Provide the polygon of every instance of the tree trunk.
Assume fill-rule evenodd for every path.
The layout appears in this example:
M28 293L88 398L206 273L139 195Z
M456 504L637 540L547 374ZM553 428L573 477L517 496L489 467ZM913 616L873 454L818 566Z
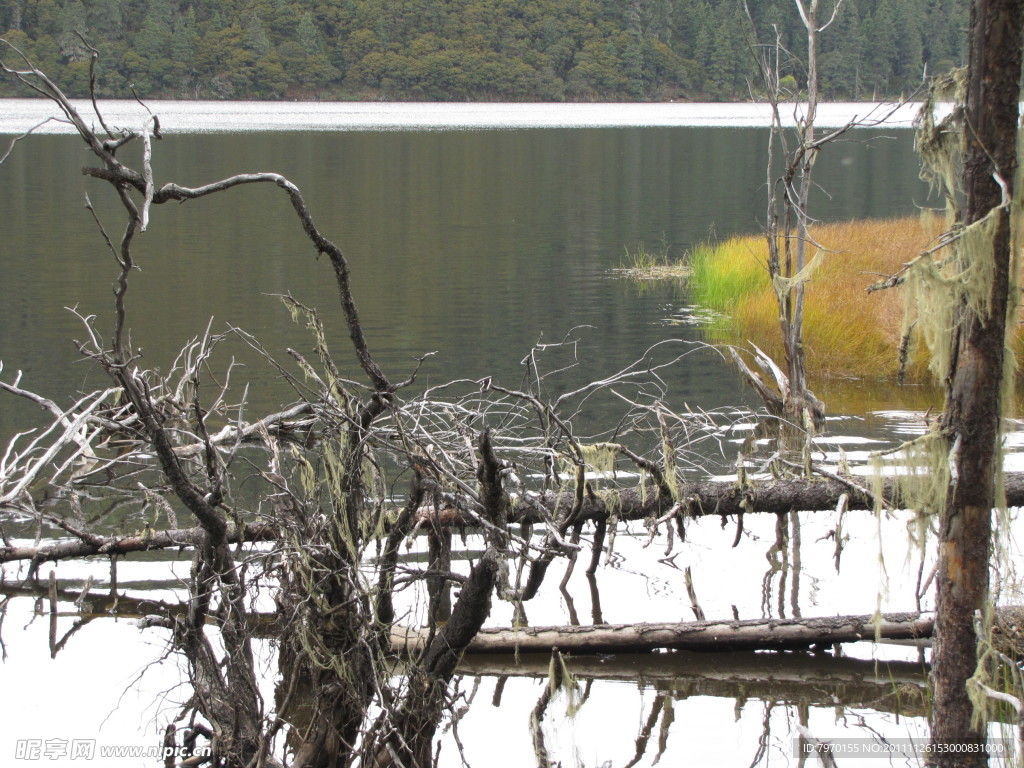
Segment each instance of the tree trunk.
M1022 0L976 0L972 9L965 137L964 182L966 198L965 225L993 216L990 251L968 257L991 260L992 280L972 304L961 302L960 321L953 335L953 363L947 383L946 404L942 425L949 442L954 473L940 527L936 634L932 679L934 702L931 737L934 744L968 744L985 741L984 727L972 724L974 711L966 684L977 666L975 614L985 609L988 597L990 546L996 474L1001 471L999 443L1011 254L1010 208L1002 203L1012 197L1017 163L1016 150L1019 109L1022 31L1024 23ZM985 765L982 753L942 752L933 761L938 766ZM979 299L988 311L978 311Z

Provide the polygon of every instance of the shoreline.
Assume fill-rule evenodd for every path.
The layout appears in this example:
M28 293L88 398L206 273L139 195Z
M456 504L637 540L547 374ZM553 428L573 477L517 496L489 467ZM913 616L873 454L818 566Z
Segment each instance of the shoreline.
M747 102L520 103L516 102L324 102L152 100L145 104L159 115L162 132L184 134L307 131L327 132L374 131L516 130L566 128L644 128L689 127L766 128L769 124L769 105ZM893 107L883 102L834 102L819 104L816 124L822 128L838 128L855 119L865 121L867 127L910 129L921 103L904 102L884 122L880 120ZM57 117L52 103L42 98L0 99L0 135L74 133L70 126L55 120L39 125L49 117ZM138 101L102 99L98 102L108 124L140 129L150 115ZM784 105L782 115L793 126L804 105L797 103ZM93 113L89 100L71 100L86 119Z

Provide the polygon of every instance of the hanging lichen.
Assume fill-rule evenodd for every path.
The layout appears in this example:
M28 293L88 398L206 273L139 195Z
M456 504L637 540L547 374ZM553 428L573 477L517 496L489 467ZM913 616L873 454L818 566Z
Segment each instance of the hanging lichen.
M774 290L778 296L786 296L799 286L810 281L814 273L818 268L825 253L823 249L819 248L812 257L797 274L787 277L779 273L772 276Z
M318 373L302 356L292 354L307 379L316 382L325 388L325 393L334 398L348 417L353 415L351 398L346 392L339 372L330 353L324 327L316 310L306 306L289 295L280 297L291 316L293 322L303 324L314 336L315 350L322 367L322 373Z
M548 691L551 698L555 697L558 693L562 693L566 699L566 717L573 718L577 713L580 706L580 689L575 677L567 667L564 657L556 648L552 654L549 664L548 677Z
M949 374L953 348L950 339L959 320L966 311L985 321L991 314L991 290L995 273L995 260L993 256L993 235L1003 212L1003 206L995 208L979 220L963 227L960 206L962 195L959 183L962 148L962 107L956 106L943 118L938 117L942 105L952 100L957 105L962 103L966 74L959 70L935 83L920 111L916 123L916 145L922 159L921 175L944 200L948 232L940 239L939 246L928 251L909 265L906 278L906 310L903 329L906 334L913 327L930 355L930 369L937 380L944 381Z
M1017 325L1022 184L1020 163L1013 181L1014 197L1008 197L1009 181L994 177L1005 193L1000 204L966 226L961 208L964 196L960 183L964 142L966 71L958 70L933 85L916 121L916 144L922 160L922 176L944 200L947 230L936 245L906 266L904 334L913 333L928 351L930 372L941 382L950 382L958 353L959 325L968 317L985 324L994 319L992 303L997 276L995 240L1005 216L1009 212L1010 236L1008 306L1005 322L1002 404L1006 412L1013 407L1016 362L1010 340ZM923 555L933 520L946 508L951 487L958 481L961 441L948 431L942 418L931 423L928 433L874 459L876 514L882 516L881 478L885 475L895 478L900 506L917 512L908 525L908 538ZM993 543L993 587L990 591L990 609L1008 589L1016 589L1010 535L1011 516L1006 507L1001 471L996 473L995 505L999 516ZM977 671L969 688L978 721L984 720L988 713L986 686L1006 683L999 654L992 650L992 610L977 618L979 643ZM995 462L1002 464L1004 418L1000 420ZM1016 696L1021 696L1020 685L1010 680ZM1018 130L1018 158L1022 147Z
M598 477L609 478L613 476L617 459L619 455L619 446L614 443L602 443L586 444L580 443L579 448L586 463Z

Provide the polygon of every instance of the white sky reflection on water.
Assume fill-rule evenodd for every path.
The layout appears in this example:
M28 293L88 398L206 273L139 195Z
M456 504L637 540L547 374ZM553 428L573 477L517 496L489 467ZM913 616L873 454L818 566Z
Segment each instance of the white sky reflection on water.
M173 133L280 131L455 130L623 127L767 127L770 113L766 104L742 103L611 103L589 104L518 103L242 102L220 101L148 101L146 106L159 116L162 132ZM0 134L22 134L58 112L55 106L43 99L0 99ZM874 123L890 112L890 106L873 103L827 103L819 106L816 124L822 128L837 127L856 119ZM133 100L102 100L100 106L108 125L140 129L149 116L145 108ZM910 128L920 105L906 102L884 121L886 127ZM98 124L90 103L79 99L73 102L84 119ZM37 129L41 133L71 133L71 127L65 123L51 122ZM794 106L783 106L783 118L793 120Z
M5 687L20 694L0 699L0 764L10 765L20 739L95 739L97 746L158 745L164 725L187 695L186 676L176 656L165 657L166 630L136 630L133 619L98 618L69 638L66 648L50 661L47 646L48 610L32 618L32 597L17 597L10 603L3 633L9 659L0 667ZM610 622L690 620L683 570L690 565L699 599L710 618L729 618L734 605L743 619L778 614L780 598L777 576L772 576L773 592L767 597L760 589L771 566L765 555L776 535L774 515L751 515L743 522L748 534L733 548L735 521L724 529L714 517L689 522L686 543L676 542L672 562L665 562L665 531L646 547L647 534L638 523L617 536L615 562L598 570L603 621ZM906 589L894 587L913 579L917 563L904 528L905 517L884 522L883 545L866 532L877 525L870 513L856 512L847 523L862 532L848 542L839 574L834 569L832 543L817 544L836 523L829 513L804 513L800 602L804 616L873 612L879 604L888 611L913 608ZM566 765L624 766L634 754L636 736L649 712L655 691L647 685L600 680L575 721L564 719L565 701L553 701L543 724L549 750ZM744 703L695 693L681 693L674 702L676 717L661 765L748 764L757 751L766 707L756 694ZM491 705L495 678L486 678L460 730L471 767L493 765L494 734L501 733L502 766L532 765L528 718L546 681L527 678L510 678L499 707ZM120 591L136 597L172 601L188 571L187 554L184 560L142 562L129 559L118 563ZM536 601L526 604L531 625L566 623L566 607L557 590L564 564L553 567ZM785 764L790 758L792 708L780 705L773 711L769 765ZM61 562L55 570L71 591L90 572L98 579L93 593L103 595L108 565L102 560ZM836 719L833 708L811 707L811 727L818 736L868 737L871 733ZM873 728L892 738L921 734L921 720L863 711ZM863 643L845 646L844 653L855 658L914 659L916 650ZM593 608L582 565L578 563L569 586L582 623L590 623ZM260 663L260 677L268 707L273 708L277 658L270 653ZM72 606L62 602L57 637L63 638L76 622ZM496 600L488 625L508 626L512 608ZM451 736L446 737L440 766L462 768ZM111 766L153 766L158 761L124 757L100 761ZM46 758L37 762L73 768L88 761ZM400 613L413 609L415 590L400 595ZM883 555L894 590L889 594L877 560ZM657 750L657 730L642 766L650 766ZM786 586L781 596L788 616L792 596ZM480 549L481 541L471 536L468 549ZM459 559L453 567L464 572L469 564ZM474 681L466 679L461 690L470 691ZM15 759L13 765L34 765Z

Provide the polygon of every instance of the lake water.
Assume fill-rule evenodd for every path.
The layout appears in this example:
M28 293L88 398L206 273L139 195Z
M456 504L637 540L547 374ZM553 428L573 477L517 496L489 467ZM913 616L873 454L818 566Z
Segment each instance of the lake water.
M703 239L757 231L764 210L766 139L762 112L750 105L450 105L157 103L167 136L154 149L155 180L197 185L244 171L279 171L300 186L321 229L345 250L352 266L355 293L372 352L396 380L430 351L420 382L488 376L514 386L522 375L521 361L535 343L558 340L577 328L579 360L552 384L566 389L618 370L663 338L699 341L700 326L687 323L688 299L679 285L635 285L612 272L641 244L680 255ZM591 696L574 721L550 713L544 726L549 750L566 765L626 765L654 707L662 714L640 765L653 765L663 737L661 764L792 764L792 724L804 718L817 736L921 735L924 720L835 699L847 675L864 678L864 668L790 669L766 656L695 660L661 681L649 660L608 660L608 674L594 673ZM612 622L689 618L681 568L690 565L708 617L837 614L912 609L917 562L901 519L857 525L838 574L833 564L832 515L803 515L800 582L776 566L775 521L748 516L746 537L733 549L734 532L709 519L694 524L674 563L661 562L664 539L645 549L643 529L621 535L621 559L598 573L602 606L595 607L582 572L573 576L575 607L557 592L557 577L528 609L531 624L564 623L571 612ZM197 203L160 207L134 249L140 268L128 293L133 342L150 366L167 368L182 342L212 327L241 326L283 359L285 347L309 348L309 340L273 295L287 292L319 309L354 377L328 263L315 261L286 201L276 189L247 187ZM106 188L77 172L89 160L80 139L42 134L19 142L0 170L4 302L0 303L0 354L6 379L21 369L24 385L64 402L76 391L105 385L101 374L78 360L71 339L82 335L71 306L108 330L115 265L83 203L87 193L111 233L123 226ZM0 697L0 763L9 764L18 738L97 739L103 744L155 744L180 695L181 670L171 662L156 665L165 646L158 631L139 635L127 620L101 617L76 630L52 662L47 647L48 621L33 615L33 597L12 590L2 608L3 688L18 695ZM815 172L823 190L813 207L822 220L913 214L926 201L905 109L894 127L857 129L823 153ZM503 765L533 764L527 718L544 684L524 670L461 680L475 702L459 729L471 765L492 765L494 742L471 734L502 733ZM852 455L894 443L920 429L920 416L907 410L915 396L889 390L868 410L833 412L834 441ZM690 357L668 380L670 403L708 410L756 406L728 363L710 351ZM156 554L121 564L119 588L133 597L174 600L189 563ZM12 136L41 122L43 101L0 101L0 132ZM250 412L273 407L288 394L274 375L253 368ZM6 398L0 408L0 437L35 423L32 408ZM72 589L90 574L104 590L106 564L60 563L60 584ZM783 694L786 680L821 675L825 692L813 701ZM851 654L907 661L913 669L918 653L866 645ZM116 123L135 126L146 118L138 104L115 103ZM831 125L867 110L862 104L823 108ZM441 763L461 764L448 735ZM58 638L76 627L77 616L59 618ZM585 417L599 424L605 415L597 405ZM108 764L152 765L155 761L127 760ZM491 621L510 621L500 606ZM273 673L265 681L272 702Z
M625 122L625 127L567 127L552 121L551 105L522 106L529 126L537 109L547 114L546 128L448 131L366 129L366 113L381 112L387 128L403 105L332 106L317 131L289 131L272 119L273 130L256 132L263 106L231 104L217 134L174 134L155 146L155 177L194 186L246 170L276 170L300 185L321 228L342 246L352 264L357 299L373 353L399 379L418 356L437 351L423 371L425 384L455 376L518 376L520 359L539 340L558 340L572 327L587 326L576 381L602 377L664 337L698 338L699 331L673 322L685 311L686 299L673 285L642 290L610 275L640 245L678 255L704 239L758 231L764 208L765 131L752 127L658 126L666 106L685 114L685 105L586 105L567 107L566 125L577 125L579 106L588 107L591 123ZM213 316L216 330L230 323L254 333L273 351L304 339L273 295L288 292L322 310L329 328L341 329L328 270L313 258L284 198L273 190L247 187L217 198L160 210L136 245L140 271L132 282L133 336L149 365L167 367L182 340L199 334ZM116 268L83 204L87 193L113 231L121 226L107 193L78 173L87 156L79 139L42 135L19 143L0 173L6 299L0 310L0 356L8 370L23 369L26 384L61 393L97 383L87 365L69 367L79 323L64 307L105 317ZM823 155L816 173L825 195L814 208L825 219L911 214L926 198L908 130L858 131ZM711 355L682 371L675 392L704 408L752 402L727 364ZM23 425L5 408L0 435ZM298 105L296 128L308 125L310 105ZM39 121L39 114L10 124L0 120L0 131ZM757 123L757 113L747 105L747 124ZM292 105L268 105L275 116ZM495 110L509 116L516 105Z

